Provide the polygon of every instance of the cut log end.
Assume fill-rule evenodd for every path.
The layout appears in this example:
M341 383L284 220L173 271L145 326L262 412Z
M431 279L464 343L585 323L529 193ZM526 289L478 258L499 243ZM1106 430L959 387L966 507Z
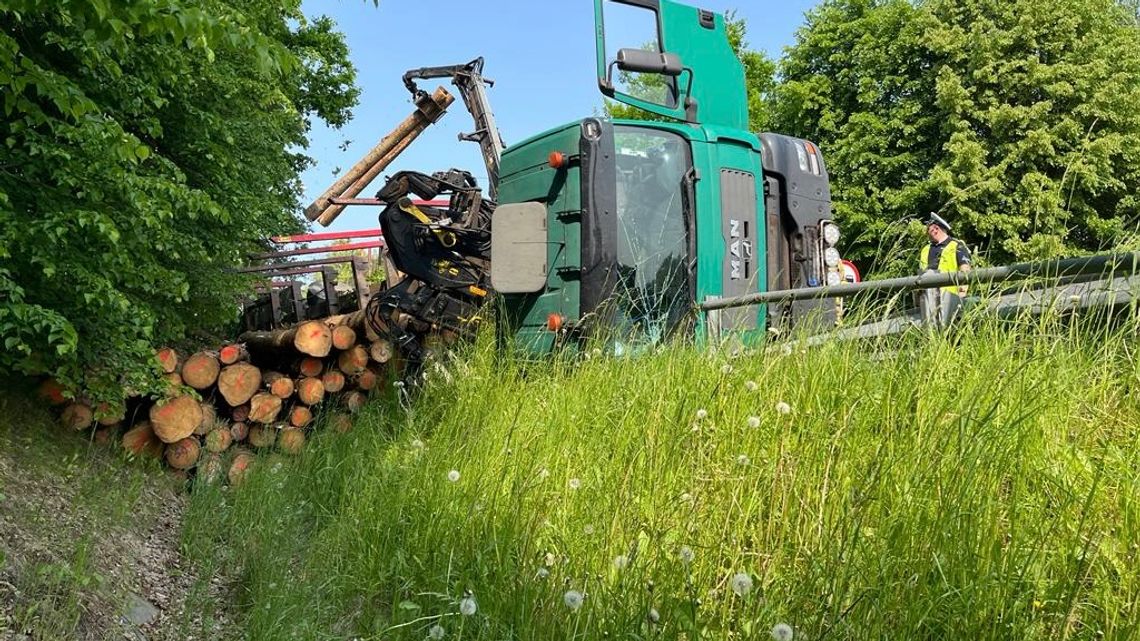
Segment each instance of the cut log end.
M363 408L367 401L367 396L363 393L359 391L350 391L344 395L343 400L345 407L352 413L356 413Z
M254 467L255 457L251 452L243 451L235 455L230 465L227 475L230 485L238 485L246 479Z
M244 346L240 344L230 344L220 348L218 358L223 365L231 365L248 358L248 353Z
M174 373L178 370L180 359L177 351L172 348L161 348L156 351L156 358L161 370L165 374L169 374Z
M218 376L218 390L229 405L235 408L248 402L257 392L261 386L262 378L260 369L248 363L240 362L224 367Z
M150 423L144 420L137 423L122 436L121 443L123 448L128 452L134 455L156 458L162 456L164 445L154 432Z
M349 432L353 426L352 418L347 414L338 412L330 416L328 420L328 425L334 432L342 434Z
M51 405L62 405L69 402L63 386L58 381L53 378L48 378L40 384L37 391L37 395Z
M335 393L340 391L345 387L346 381L344 374L336 370L330 370L321 377L322 382L326 393Z
M297 384L297 394L301 402L311 406L320 403L323 398L325 393L324 384L320 379L314 378L303 378Z
M289 413L289 424L294 427L299 428L307 426L312 421L313 417L312 411L308 407L302 406L295 406Z
M250 428L248 441L251 446L258 448L270 448L275 444L277 437L278 431L275 427L262 425L255 425Z
M210 452L215 453L220 453L228 449L234 440L233 435L229 426L219 426L207 434L205 438L206 449Z
M282 399L271 394L265 393L258 393L250 400L251 406L249 416L249 420L256 423L267 424L274 422L282 406Z
M339 350L346 350L352 347L356 344L357 338L356 332L352 328L345 325L338 325L332 328L332 337L333 347Z
M369 349L369 355L372 360L378 363L384 364L391 360L393 353L393 348L392 343L384 339L379 339L372 342Z
M286 454L295 455L299 454L303 448L306 441L305 432L301 429L293 427L282 430L278 436L278 440L277 444L279 449Z
M212 386L217 380L221 369L221 365L216 355L210 352L198 352L189 357L183 367L181 373L184 383L195 389L201 390Z
M343 352L338 356L337 361L338 369L346 375L351 376L355 376L365 369L368 363L369 357L368 351L360 346L355 346L350 349Z
M307 357L299 361L298 370L303 377L318 377L324 368L324 363L319 358Z
M247 424L243 422L234 422L228 427L232 437L232 442L239 442L244 441L248 437L249 429Z
M72 402L65 406L61 414L61 421L66 428L78 431L89 429L94 421L94 413L91 407L85 403L77 402Z
M165 457L167 464L178 470L187 470L193 467L197 462L200 455L201 449L200 445L197 439L193 437L188 437L166 446Z
M294 335L293 344L297 351L313 357L322 358L330 353L332 346L332 331L323 321L308 321L298 326Z
M189 396L177 396L155 404L150 411L150 422L156 435L165 443L173 443L192 435L194 431L202 423L202 409L199 401Z

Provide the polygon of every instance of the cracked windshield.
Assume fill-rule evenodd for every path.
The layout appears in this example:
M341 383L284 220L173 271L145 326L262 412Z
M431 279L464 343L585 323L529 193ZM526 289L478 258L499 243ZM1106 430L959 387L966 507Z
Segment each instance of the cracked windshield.
M630 127L618 127L615 132L617 185L618 237L617 252L620 278L615 294L615 353L620 355L635 349L659 343L683 320L688 309L687 242L685 218L688 206L683 179L690 165L687 143L675 134Z

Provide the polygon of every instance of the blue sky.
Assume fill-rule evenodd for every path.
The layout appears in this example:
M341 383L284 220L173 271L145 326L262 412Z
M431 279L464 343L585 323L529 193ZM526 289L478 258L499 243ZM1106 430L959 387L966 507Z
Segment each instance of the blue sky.
M362 93L352 121L338 131L315 125L308 152L318 163L303 174L307 204L334 181L334 168L347 169L412 110L410 98L400 79L407 69L465 62L482 55L486 60L484 74L495 82L488 95L506 145L554 126L600 112L603 101L596 84L592 2L588 0L380 0L379 8L368 0L304 0L302 9L307 16L329 15L346 36ZM485 175L477 144L457 142L457 135L472 129L471 118L458 100L441 120L426 131L361 196L373 196L384 176L406 168L429 172L455 167L471 170L484 185ZM721 13L732 10L747 21L749 46L777 57L803 22L803 14L819 0L705 0L697 5ZM376 227L378 210L370 207L348 208L329 229L338 230ZM420 86L432 90L441 81L422 81ZM458 91L444 78L441 82L458 98ZM345 151L339 148L346 140L351 142Z

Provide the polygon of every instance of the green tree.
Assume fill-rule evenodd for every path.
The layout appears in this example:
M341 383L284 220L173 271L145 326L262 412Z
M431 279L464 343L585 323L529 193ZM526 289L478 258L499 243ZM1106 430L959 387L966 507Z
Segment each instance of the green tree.
M743 18L737 18L730 11L725 18L726 31L731 47L744 66L749 110L749 127L752 132L766 131L769 124L768 110L765 103L775 87L775 64L764 53L748 49L747 26ZM661 95L658 87L664 86L665 77L653 74L631 74L619 71L623 85L628 87L630 95L641 96ZM613 118L636 119L645 120L659 117L634 107L608 100L605 105L606 114ZM651 43L643 48L656 49L656 45Z
M328 19L307 20L300 12L300 1L240 0L68 0L46 3L29 0L0 0L0 86L5 117L0 126L0 339L4 341L0 371L50 372L71 383L110 394L120 385L143 386L152 346L231 321L245 282L225 269L241 263L262 236L298 230L299 172L311 161L302 153L313 117L337 127L346 121L357 94L346 45Z
M780 67L782 81L773 100L775 127L819 142L828 160L838 215L848 235L848 253L871 263L881 239L899 235L897 224L938 209L954 222L956 234L985 251L991 261L1045 258L1099 249L1117 243L1140 211L1140 37L1134 2L1126 5L1116 0L926 0L829 0L812 12ZM877 269L914 270L913 243L892 265L879 261Z

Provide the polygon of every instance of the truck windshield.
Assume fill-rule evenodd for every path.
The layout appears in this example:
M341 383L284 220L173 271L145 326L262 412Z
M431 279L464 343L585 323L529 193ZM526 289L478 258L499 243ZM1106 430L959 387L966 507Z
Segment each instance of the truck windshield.
M689 147L684 139L676 134L629 126L615 126L618 282L612 300L615 354L622 354L658 343L668 336L685 317L690 307L687 208L685 177L691 166Z

